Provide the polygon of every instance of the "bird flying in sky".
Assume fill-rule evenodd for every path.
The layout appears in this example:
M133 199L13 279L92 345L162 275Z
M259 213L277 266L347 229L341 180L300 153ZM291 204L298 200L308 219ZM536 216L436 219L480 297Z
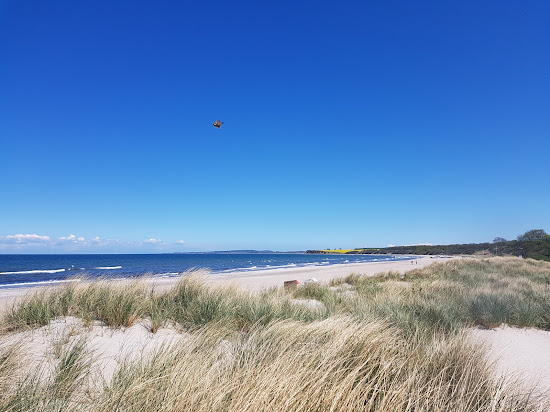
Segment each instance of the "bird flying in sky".
M221 122L219 119L217 120L213 123L213 126L219 129L224 123L225 122Z

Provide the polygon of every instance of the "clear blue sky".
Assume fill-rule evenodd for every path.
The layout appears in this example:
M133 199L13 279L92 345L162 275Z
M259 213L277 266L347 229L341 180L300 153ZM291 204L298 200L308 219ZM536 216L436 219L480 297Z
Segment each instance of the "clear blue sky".
M0 252L147 252L254 248L279 250L491 241L496 235L511 239L531 228L550 229L550 1L376 1L339 2L253 1L248 2L174 1L0 1ZM211 125L218 118L226 123L220 131Z

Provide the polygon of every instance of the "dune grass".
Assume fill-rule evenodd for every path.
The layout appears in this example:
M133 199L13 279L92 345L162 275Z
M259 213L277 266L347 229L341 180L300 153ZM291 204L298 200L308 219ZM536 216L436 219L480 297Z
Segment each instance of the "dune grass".
M6 313L1 326L7 332L42 326L61 316L75 316L90 322L98 320L114 328L133 325L139 318L150 318L153 333L166 324L175 323L187 331L188 339L139 361L123 363L112 381L100 391L86 391L87 367L85 342L63 350L55 373L47 379L33 375L18 377L16 371L21 355L16 348L0 348L0 410L69 410L75 406L84 411L170 411L174 410L253 411L263 410L316 411L338 410L423 411L494 411L535 410L536 405L519 386L494 380L482 349L466 340L465 328L475 325L495 326L501 323L550 329L550 263L512 258L455 260L402 274L390 272L373 277L351 275L327 285L309 284L292 291L270 290L256 295L232 288L213 288L204 283L196 273L187 273L171 290L158 292L146 280L123 284L107 281L74 283L29 295ZM298 303L296 299L315 299L323 305L311 306Z
M246 292L232 288L213 288L206 285L201 278L205 273L201 271L193 271L183 275L181 279L170 291L158 294L146 280L139 280L127 283L105 280L74 283L28 295L10 309L4 318L4 327L11 330L44 326L57 317L64 316L74 316L89 321L98 320L112 327L131 326L140 318L151 318L154 330L169 320L178 323L187 329L192 330L214 322L221 322L234 329L242 329L258 323L265 324L277 319L293 319L312 321L323 315L292 303L292 296L280 291L272 291L256 296Z
M439 336L428 347L402 339L397 331L382 322L358 323L349 317L338 316L306 324L295 321L276 321L265 327L254 327L245 335L240 335L220 350L224 336L219 329L208 328L198 331L192 342L138 365L127 365L120 370L111 386L98 400L99 410L115 410L119 404L129 411L152 410L168 411L173 410L255 411L268 410L311 411L350 410L380 410L384 411L431 410L475 411L480 410L516 410L528 407L523 399L512 399L511 392L504 395L497 390L501 387L491 381L486 362L480 349L466 343L463 335L450 338Z

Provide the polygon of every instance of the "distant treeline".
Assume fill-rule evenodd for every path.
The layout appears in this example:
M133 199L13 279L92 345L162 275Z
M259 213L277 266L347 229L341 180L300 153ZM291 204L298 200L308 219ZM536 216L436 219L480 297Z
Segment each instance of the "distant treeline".
M500 256L505 255L521 256L525 258L530 258L550 261L550 236L543 230L530 230L515 240L509 241L499 237L495 238L492 243L481 243L442 245L422 245L400 246L381 248L359 248L346 252L346 254L403 254L426 255L444 255L479 254L496 255ZM331 251L309 250L305 253L329 253Z

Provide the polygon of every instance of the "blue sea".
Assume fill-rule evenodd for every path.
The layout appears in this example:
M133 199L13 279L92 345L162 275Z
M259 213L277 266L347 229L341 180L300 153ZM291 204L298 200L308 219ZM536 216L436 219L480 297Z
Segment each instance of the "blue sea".
M72 278L83 276L91 278L100 277L128 278L146 275L158 277L174 277L187 270L195 268L208 268L214 276L220 273L228 273L238 271L260 272L267 269L290 267L317 266L365 262L412 259L412 257L387 255L321 255L298 253L256 253L252 254L222 253L190 253L188 254L90 254L42 255L0 255L0 288L25 287L59 283L68 281Z

